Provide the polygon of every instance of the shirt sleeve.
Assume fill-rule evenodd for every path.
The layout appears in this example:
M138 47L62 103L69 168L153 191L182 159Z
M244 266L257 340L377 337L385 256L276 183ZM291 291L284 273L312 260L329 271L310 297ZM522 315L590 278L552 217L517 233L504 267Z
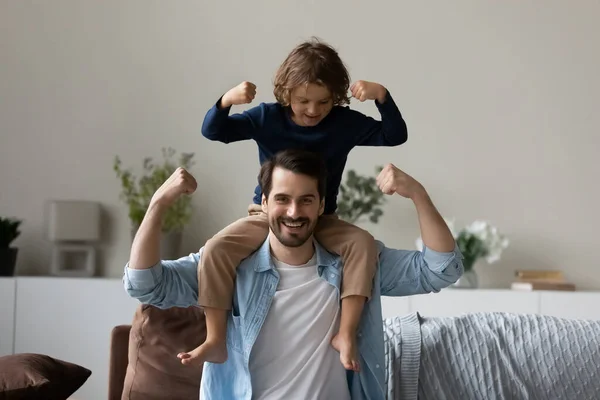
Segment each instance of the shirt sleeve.
M243 112L229 115L231 107L221 108L219 106L221 98L209 109L204 119L202 127L202 135L208 139L225 143L254 139L257 131L262 128L266 115L266 106L262 102L260 105Z
M198 295L197 265L201 255L197 253L175 260L161 261L149 269L131 269L127 263L124 270L123 281L126 292L133 298L138 299L141 303L155 306L159 308L186 307L197 305Z
M356 121L353 121L353 125L357 127L356 146L388 146L388 147L400 145L406 142L408 138L407 126L400 111L394 101L388 90L384 103L379 103L376 99L375 104L381 116L381 122L356 111Z
M457 245L453 252L438 252L424 246L423 251L416 251L391 249L381 245L379 257L381 295L386 296L403 296L436 292L456 282L463 275L463 257Z

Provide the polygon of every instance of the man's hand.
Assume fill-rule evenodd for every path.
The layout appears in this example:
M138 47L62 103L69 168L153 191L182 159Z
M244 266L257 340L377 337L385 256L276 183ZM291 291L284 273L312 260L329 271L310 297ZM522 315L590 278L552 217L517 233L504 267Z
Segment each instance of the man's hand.
M376 100L380 103L384 103L387 93L387 89L378 83L359 80L351 85L350 89L353 97L362 102L369 100Z
M194 177L182 167L178 167L170 177L160 186L151 199L151 205L157 205L163 208L167 208L174 204L182 195L194 193L197 188L197 183Z
M421 184L409 175L402 171L392 164L388 163L379 174L376 179L377 185L384 194L390 195L397 193L402 196L414 200L416 196L423 194L425 190Z
M254 99L256 94L256 85L248 81L244 81L235 87L226 92L221 99L221 107L225 108L229 107L233 105L238 105L251 103Z

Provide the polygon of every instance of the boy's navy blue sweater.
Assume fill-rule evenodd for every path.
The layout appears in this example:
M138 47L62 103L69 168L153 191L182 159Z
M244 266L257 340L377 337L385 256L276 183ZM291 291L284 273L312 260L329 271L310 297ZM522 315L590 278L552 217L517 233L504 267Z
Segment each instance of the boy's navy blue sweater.
M228 143L245 140L253 140L258 144L260 165L278 152L287 149L304 149L320 153L325 159L328 171L327 189L324 214L333 214L337 208L337 196L349 152L356 146L395 146L403 144L407 139L407 128L402 116L388 91L384 103L374 101L381 115L381 122L345 106L334 106L330 113L316 126L310 127L299 126L292 121L289 108L276 103L264 103L241 113L229 115L230 108L219 108L220 100L207 112L202 127L202 133L207 139ZM261 204L262 191L258 184L253 200L255 204Z

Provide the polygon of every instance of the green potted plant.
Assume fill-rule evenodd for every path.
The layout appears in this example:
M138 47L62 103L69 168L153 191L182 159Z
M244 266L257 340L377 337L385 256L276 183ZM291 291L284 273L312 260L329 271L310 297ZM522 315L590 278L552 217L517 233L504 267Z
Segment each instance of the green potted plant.
M354 224L359 223L367 219L373 223L378 223L379 219L383 214L382 206L386 200L383 194L377 185L375 177L363 176L356 173L355 170L349 169L346 175L346 180L340 185L340 189L338 197L338 207L336 212L339 217L347 222ZM378 166L375 171L378 173L382 170L382 166Z
M123 168L121 159L118 155L114 157L113 169L121 184L120 199L126 203L128 208L128 214L131 224L131 233L133 238L143 219L152 197L155 192L179 166L189 170L194 164L193 159L194 153L182 153L176 158L176 150L169 148L162 148L163 162L156 162L150 156L144 159L142 165L142 174L138 177L131 170ZM171 259L178 258L183 228L190 220L192 213L191 196L182 196L174 205L167 210L163 222L162 228L163 234L161 240L161 257Z
M0 217L0 275L5 277L14 275L15 268L18 251L16 247L11 247L11 244L20 234L19 228L22 222L21 220L14 218L8 218Z

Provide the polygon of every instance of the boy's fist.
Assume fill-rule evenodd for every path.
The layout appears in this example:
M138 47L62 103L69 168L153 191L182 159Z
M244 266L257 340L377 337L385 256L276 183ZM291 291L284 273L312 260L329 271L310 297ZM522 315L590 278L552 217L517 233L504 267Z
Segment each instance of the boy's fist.
M197 183L194 177L182 167L178 167L175 171L157 190L153 196L151 202L165 207L169 207L178 200L181 195L194 193L197 188Z
M383 86L377 83L360 80L353 84L350 88L353 97L362 102L369 100L377 100L381 103L384 102L387 91Z
M244 81L237 86L231 89L222 97L221 101L221 105L224 109L233 105L249 104L255 98L256 92L256 87L252 82Z

